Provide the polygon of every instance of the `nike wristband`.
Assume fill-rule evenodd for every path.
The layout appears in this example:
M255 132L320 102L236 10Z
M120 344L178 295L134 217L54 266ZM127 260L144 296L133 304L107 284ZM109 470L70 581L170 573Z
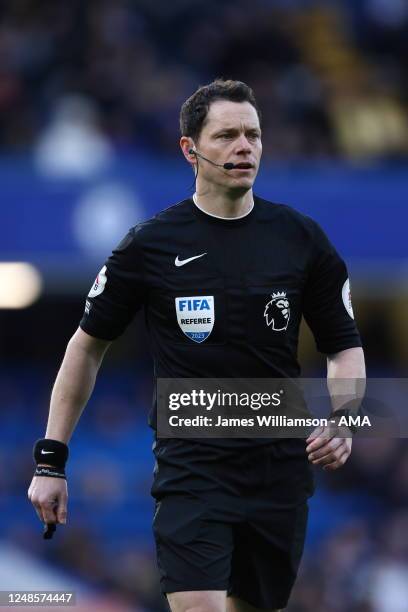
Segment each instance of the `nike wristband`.
M35 444L33 450L33 457L36 464L47 464L60 471L64 472L65 467L69 454L68 446L62 442L50 439L39 439Z
M37 466L33 476L50 477L66 479L65 471L63 469L59 469L50 467L41 466Z

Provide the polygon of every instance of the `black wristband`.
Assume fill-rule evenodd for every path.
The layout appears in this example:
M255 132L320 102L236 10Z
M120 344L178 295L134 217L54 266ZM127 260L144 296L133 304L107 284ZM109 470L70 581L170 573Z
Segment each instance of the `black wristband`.
M34 474L35 476L50 477L66 479L65 471L50 467L41 466L37 466L37 467Z
M35 444L33 450L33 457L36 464L48 464L63 471L64 471L69 454L68 446L62 442L56 440L46 439L39 439Z
M351 417L355 417L357 415L351 410L346 408L342 408L340 409L335 411L330 414L329 419L335 419L343 417L346 417L347 421L347 425L346 425L352 434L355 434L357 431L357 426L349 422L349 418Z

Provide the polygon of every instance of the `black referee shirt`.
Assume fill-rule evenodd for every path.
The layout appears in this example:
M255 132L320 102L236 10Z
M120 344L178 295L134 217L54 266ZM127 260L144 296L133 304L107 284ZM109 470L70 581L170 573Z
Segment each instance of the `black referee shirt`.
M177 378L263 378L294 378L300 375L297 352L299 330L302 314L312 331L319 351L330 354L362 344L353 318L346 266L318 224L308 217L285 205L271 203L255 196L253 209L243 218L223 219L204 213L190 198L170 207L131 229L106 262L89 293L80 327L89 335L112 341L122 333L137 311L144 307L156 377Z

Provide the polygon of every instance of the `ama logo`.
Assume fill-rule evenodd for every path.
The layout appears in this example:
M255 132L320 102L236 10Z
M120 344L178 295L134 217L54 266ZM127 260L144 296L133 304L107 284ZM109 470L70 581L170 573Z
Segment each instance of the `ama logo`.
M179 326L184 334L189 338L195 342L200 343L206 340L213 329L215 317L214 302L214 296L193 296L189 297L179 297L175 298L176 313Z

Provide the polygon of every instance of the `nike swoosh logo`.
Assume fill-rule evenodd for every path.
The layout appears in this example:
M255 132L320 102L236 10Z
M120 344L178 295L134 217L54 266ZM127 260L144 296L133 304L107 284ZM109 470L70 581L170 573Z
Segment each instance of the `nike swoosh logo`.
M42 449L41 452L41 454L52 454L55 452L53 451L46 451Z
M182 260L179 259L178 254L177 256L174 263L175 263L175 266L179 267L184 265L194 260L202 257L208 253L203 253L199 255L198 255Z

